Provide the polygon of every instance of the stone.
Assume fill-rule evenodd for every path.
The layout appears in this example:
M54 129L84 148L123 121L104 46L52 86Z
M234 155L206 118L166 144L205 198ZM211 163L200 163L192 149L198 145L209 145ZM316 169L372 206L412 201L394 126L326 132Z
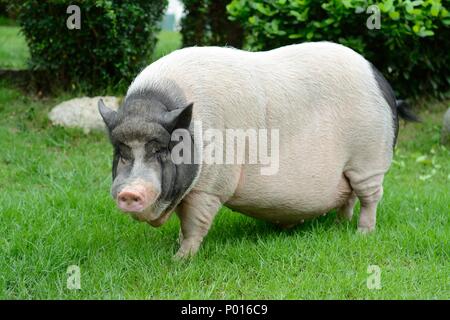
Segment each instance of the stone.
M49 114L49 118L53 125L59 125L65 127L76 128L80 128L86 133L97 130L106 130L105 125L98 111L98 107L97 107L99 99L101 98L107 106L114 110L119 109L120 102L118 98L113 96L98 96L96 97L86 97L76 98L62 102L52 109Z

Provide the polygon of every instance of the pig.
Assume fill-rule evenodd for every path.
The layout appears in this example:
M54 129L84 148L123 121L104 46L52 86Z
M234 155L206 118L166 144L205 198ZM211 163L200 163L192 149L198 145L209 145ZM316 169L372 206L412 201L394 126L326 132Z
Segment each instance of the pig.
M99 111L106 125L113 148L111 195L120 209L140 221L144 221L155 227L161 226L175 211L180 221L179 248L174 257L180 259L192 256L197 252L218 211L223 205L249 216L265 220L287 228L337 209L337 221L352 220L354 204L359 199L361 206L358 224L358 232L369 233L375 229L377 206L383 194L383 179L391 164L398 131L398 116L413 118L402 101L397 100L391 87L381 73L368 61L350 48L330 42L314 42L286 46L263 52L249 52L227 47L194 47L177 50L146 67L132 82L122 105L116 113L99 100ZM262 164L234 163L228 164L204 163L207 141L195 132L195 123L200 123L203 129L278 129L278 162L275 174L261 174ZM172 152L183 141L200 161L174 162ZM174 139L174 133L181 130L187 132L183 139Z

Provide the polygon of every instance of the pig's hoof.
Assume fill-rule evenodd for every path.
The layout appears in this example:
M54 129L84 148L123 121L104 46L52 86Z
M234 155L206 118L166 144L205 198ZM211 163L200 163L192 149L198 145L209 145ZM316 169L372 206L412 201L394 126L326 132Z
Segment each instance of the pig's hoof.
M173 260L176 261L183 261L190 257L189 253L184 251L184 250L179 249L175 255L173 256Z
M188 256L184 255L186 254L182 254L178 252L172 257L173 262L174 261L177 262L181 262L187 260Z
M176 261L185 261L193 257L195 255L188 251L187 251L179 249L175 255L173 256L173 260Z
M358 233L363 234L368 234L374 231L375 229L375 227L373 226L358 226L358 230L357 228Z
M199 244L194 243L184 240L176 254L174 255L173 259L179 261L188 259L194 256L198 250L199 246Z

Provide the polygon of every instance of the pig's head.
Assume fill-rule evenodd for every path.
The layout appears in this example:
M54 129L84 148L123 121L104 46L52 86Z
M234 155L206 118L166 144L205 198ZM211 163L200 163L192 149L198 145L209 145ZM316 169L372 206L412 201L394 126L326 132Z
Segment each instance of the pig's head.
M176 164L172 161L171 150L176 145L171 138L172 131L179 129L188 129L191 121L193 104L186 104L169 110L167 106L157 100L143 96L135 95L126 98L122 107L116 112L106 107L101 99L99 103L99 111L108 129L110 140L113 146L112 183L111 194L122 211L131 214L133 218L142 221L146 221L153 226L159 226L164 223L189 188L193 183L199 167L193 163ZM193 146L192 136L189 134L190 139L189 144Z

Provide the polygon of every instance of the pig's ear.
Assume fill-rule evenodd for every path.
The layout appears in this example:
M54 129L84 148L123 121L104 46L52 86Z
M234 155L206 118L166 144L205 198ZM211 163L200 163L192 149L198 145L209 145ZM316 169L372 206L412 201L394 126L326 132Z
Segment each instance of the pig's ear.
M184 129L188 129L191 121L192 115L193 103L191 103L186 106L181 108L178 108L164 114L164 122L169 130L171 131L182 128Z
M110 129L114 126L116 119L117 112L107 107L104 103L102 99L99 99L98 104L98 108L99 112L103 119L108 129Z

